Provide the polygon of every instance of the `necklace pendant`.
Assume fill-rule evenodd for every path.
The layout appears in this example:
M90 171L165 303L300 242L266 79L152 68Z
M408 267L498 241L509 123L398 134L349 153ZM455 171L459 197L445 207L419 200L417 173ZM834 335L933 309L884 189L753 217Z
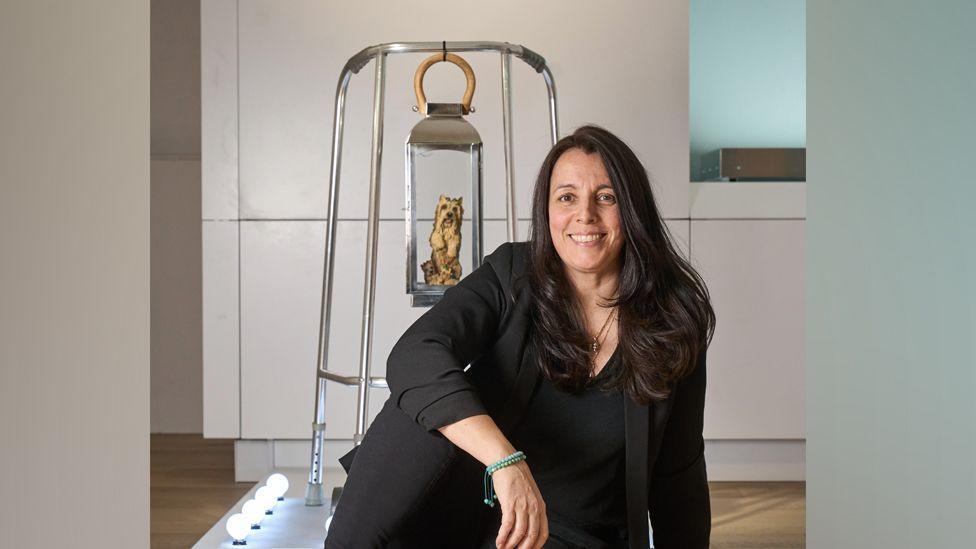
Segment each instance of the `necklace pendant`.
M596 353L598 352L599 348L599 344L596 340L591 343L591 352Z

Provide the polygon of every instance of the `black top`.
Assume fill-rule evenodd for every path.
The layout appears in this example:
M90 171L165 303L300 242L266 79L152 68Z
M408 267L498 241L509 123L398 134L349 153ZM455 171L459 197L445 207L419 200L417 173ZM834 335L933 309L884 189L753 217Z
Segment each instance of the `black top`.
M610 391L606 385L619 365L616 349L605 366L580 394L576 395L561 392L541 374L525 412L510 438L516 449L523 451L546 505L551 535L565 537L567 541L586 547L604 547L617 545L621 536L626 537L625 460L625 446L623 394L618 390Z

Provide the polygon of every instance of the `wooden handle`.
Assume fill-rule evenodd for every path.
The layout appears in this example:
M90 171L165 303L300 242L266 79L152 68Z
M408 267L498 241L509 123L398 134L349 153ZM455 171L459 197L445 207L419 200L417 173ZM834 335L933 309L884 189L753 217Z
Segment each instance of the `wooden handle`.
M446 60L461 68L465 75L467 83L466 89L461 101L463 114L469 114L471 103L475 89L475 76L473 71L469 64L461 57L452 53L446 53ZM427 69L435 63L443 61L445 57L443 53L438 53L426 58L418 67L414 79L414 85L417 102L418 111L423 114L426 114L426 98L423 87L423 79Z

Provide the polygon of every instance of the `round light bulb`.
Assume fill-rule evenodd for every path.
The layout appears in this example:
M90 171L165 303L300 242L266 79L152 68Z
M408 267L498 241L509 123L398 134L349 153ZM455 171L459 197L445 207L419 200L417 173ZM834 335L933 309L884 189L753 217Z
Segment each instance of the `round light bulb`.
M269 486L263 486L258 489L255 495L255 499L260 503L265 512L272 510L277 502L277 497Z
M242 507L242 514L249 520L251 525L259 525L265 516L265 510L260 502L253 499L246 502Z
M236 513L229 517L226 524L226 529L229 535L237 542L244 541L251 529L249 520L242 513Z
M266 485L271 487L277 498L283 498L289 487L289 483L287 477L280 473L273 473L268 479Z

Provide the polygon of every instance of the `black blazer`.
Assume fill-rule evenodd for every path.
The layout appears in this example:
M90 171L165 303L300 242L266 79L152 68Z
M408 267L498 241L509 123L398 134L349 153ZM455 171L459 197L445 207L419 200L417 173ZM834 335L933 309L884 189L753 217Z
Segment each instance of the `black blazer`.
M442 437L437 428L474 415L489 414L504 434L510 433L524 411L540 373L532 360L530 295L526 276L530 251L528 242L504 243L484 259L483 264L446 291L442 299L411 325L396 343L388 359L387 378L393 404L435 436ZM647 516L650 512L656 549L708 547L711 518L702 433L705 386L705 356L703 352L693 374L682 380L669 398L644 407L625 397L626 479L627 522L631 549L648 548Z

